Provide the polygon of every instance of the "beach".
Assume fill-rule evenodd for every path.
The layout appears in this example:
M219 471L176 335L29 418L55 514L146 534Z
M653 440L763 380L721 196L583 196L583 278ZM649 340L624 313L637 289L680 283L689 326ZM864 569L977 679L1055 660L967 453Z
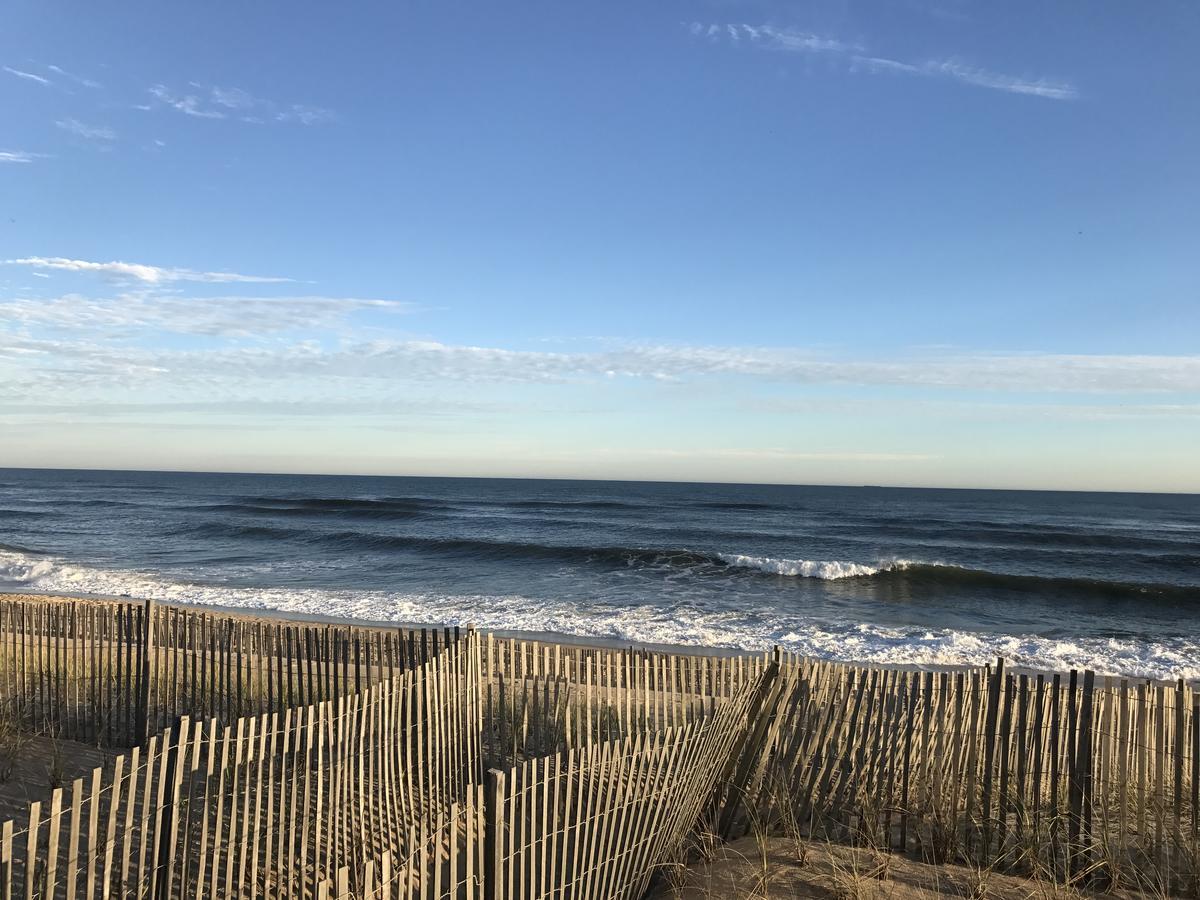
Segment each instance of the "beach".
M0 591L134 597L216 608L390 623L432 622L650 646L723 647L758 652L777 647L805 656L893 665L984 665L999 656L1039 671L1091 668L1105 674L1169 679L1200 676L1200 620L1194 615L1200 511L1193 496L495 480L60 472L0 472Z

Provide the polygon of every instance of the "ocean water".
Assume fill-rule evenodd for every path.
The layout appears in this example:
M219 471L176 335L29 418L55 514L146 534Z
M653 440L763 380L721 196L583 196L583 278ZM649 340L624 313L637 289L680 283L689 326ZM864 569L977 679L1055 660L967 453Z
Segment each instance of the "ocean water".
M760 650L774 645L820 657L895 663L980 664L1002 654L1014 663L1053 669L1089 666L1104 674L1200 678L1200 500L1199 496L563 481L0 470L0 590L113 595L383 621L464 624L504 630L542 631L650 643L716 645Z

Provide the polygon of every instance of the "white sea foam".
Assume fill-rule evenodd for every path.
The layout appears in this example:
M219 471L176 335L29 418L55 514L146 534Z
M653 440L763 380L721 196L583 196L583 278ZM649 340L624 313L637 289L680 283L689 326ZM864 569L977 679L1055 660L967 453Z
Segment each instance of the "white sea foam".
M176 582L145 573L91 568L16 552L0 551L0 589L154 598L179 603L405 623L473 624L486 629L559 633L642 643L731 647L759 651L775 645L807 656L883 664L940 665L983 665L1002 655L1012 664L1041 669L1091 668L1102 674L1160 678L1200 678L1200 644L1185 640L1151 642L1112 638L1059 639L1036 636L814 621L800 613L785 616L715 605L712 601L627 604L538 599L515 595L448 595L306 588L249 588Z
M873 565L844 561L826 561L762 557L734 554L718 554L719 558L730 566L759 570L771 574L815 578L825 580L835 580L873 575L883 571L903 570L911 564L908 560L881 561Z

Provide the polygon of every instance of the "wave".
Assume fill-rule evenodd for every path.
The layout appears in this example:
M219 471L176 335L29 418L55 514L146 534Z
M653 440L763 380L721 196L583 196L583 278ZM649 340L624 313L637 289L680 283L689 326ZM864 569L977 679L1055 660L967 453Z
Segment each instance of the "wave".
M323 518L377 520L403 520L417 518L436 511L434 507L425 508L383 504L361 505L336 508L308 505L282 506L261 505L245 503L225 503L202 506L187 507L191 510L205 512L224 512L270 518Z
M254 540L290 541L350 552L410 551L506 562L543 560L624 568L686 569L699 577L734 576L814 579L829 582L853 581L883 590L945 594L954 591L985 591L1037 596L1075 596L1107 601L1154 600L1200 606L1200 586L1051 576L976 569L940 562L887 558L870 561L788 558L674 547L599 546L495 540L466 537L439 537L350 530L324 531L275 526L214 522L190 526L175 534ZM1193 557L1179 557L1179 565L1196 562ZM1176 558L1156 556L1145 561L1160 562Z
M700 551L686 548L568 545L527 542L380 534L357 532L334 532L311 539L347 548L366 549L417 549L447 554L464 554L476 559L519 560L543 559L634 568L639 567L693 570L697 575L736 574L742 571L828 580L863 577L907 567L911 563L901 560L886 561L871 565L845 561L790 560Z
M913 564L906 560L893 560L870 565L853 562L781 559L732 554L717 554L718 558L733 567L750 569L781 576L813 578L824 580L839 580L849 578L863 578L891 571L903 571Z
M741 569L774 576L816 578L827 582L907 572L906 582L932 583L1000 587L1016 590L1059 588L1098 591L1106 595L1126 593L1170 593L1173 588L1160 584L1022 575L918 560L889 558L870 560L779 558L750 553L693 550L683 547L596 546L399 534L367 529L316 530L261 523L249 524L232 518L183 526L173 534L242 540L285 540L327 545L346 551L420 551L495 559L561 559L565 562L628 565L706 566L710 569ZM345 519L383 522L412 520L425 514L425 510L401 508L395 500L335 500ZM1166 566L1182 572L1200 570L1200 557L1193 553L1129 552L1122 554L1122 561L1131 567L1142 564L1160 569ZM312 516L312 506L258 506L250 504L221 504L219 509L244 511L282 518ZM1021 552L1018 563L1057 563L1057 549L1041 547ZM724 539L750 538L750 534L726 533ZM676 539L687 537L673 528ZM696 531L697 542L708 536ZM752 536L770 539L770 533Z
M997 634L945 628L896 627L859 623L833 623L807 618L802 612L767 615L733 609L717 600L658 601L635 606L508 595L459 595L274 587L244 587L178 582L148 573L83 567L48 558L0 549L0 581L15 582L22 590L157 599L169 602L396 623L472 624L491 630L550 633L656 645L726 647L759 652L775 645L805 656L889 665L983 665L1002 655L1015 665L1044 670L1091 668L1101 674L1167 679L1200 677L1200 643L1186 638L1151 640L1117 637L1058 638L1031 634Z
M242 498L238 504L216 504L203 508L235 510L265 510L286 509L337 512L392 510L426 511L471 508L554 509L619 509L644 510L649 507L644 503L615 500L593 499L574 500L532 499L492 500L481 498L433 498L421 496L352 498L348 497L252 496Z
M187 525L174 529L170 532L173 536L188 537L245 539L250 540L257 539L276 540L304 540L312 538L312 532L301 529L286 528L266 525L251 525L223 522L209 522L192 525Z
M1029 594L1046 597L1084 596L1091 600L1132 601L1158 600L1192 606L1200 604L1200 586L1039 575L1006 573L941 564L909 563L903 567L884 571L877 578L898 584L902 583L909 590L987 589L993 591Z
M21 519L54 516L59 514L51 510L24 510L5 508L0 508L0 518L7 519Z
M1021 528L983 523L966 523L953 520L919 520L894 519L887 521L866 520L864 524L837 522L820 525L822 531L855 536L885 535L889 537L917 537L927 539L948 539L956 544L1003 546L1028 546L1056 550L1067 548L1127 551L1143 550L1150 551L1169 548L1195 549L1195 540L1102 531L1091 531L1036 525Z
M29 498L23 502L34 504L42 504L56 507L82 507L86 508L95 507L158 507L160 504L122 500L95 498L78 499L51 497L47 498Z
M335 497L283 497L256 496L241 498L238 502L216 504L197 508L219 510L272 511L303 510L312 512L417 511L449 508L450 504L442 500L418 497L339 498Z
M740 510L750 511L765 510L799 510L803 508L795 504L787 504L759 501L702 501L686 504L711 509Z
M35 551L10 545L0 544L0 584L7 582L19 585L32 584L55 573L60 567L54 560Z
M470 505L474 505L522 508L577 509L630 509L647 510L649 504L614 500L565 500L531 499L529 500L497 501L475 500L470 501Z
M16 554L37 556L41 557L47 555L41 551L18 545L4 543L0 543L0 553Z
M1200 606L1200 586L1116 581L1010 573L968 568L944 563L924 562L902 559L889 559L870 564L855 562L773 558L731 554L716 554L728 565L784 577L817 578L828 581L855 579L877 586L944 592L957 589L1002 591L1010 593L1025 593L1043 596L1073 594L1108 600L1141 600L1156 599Z

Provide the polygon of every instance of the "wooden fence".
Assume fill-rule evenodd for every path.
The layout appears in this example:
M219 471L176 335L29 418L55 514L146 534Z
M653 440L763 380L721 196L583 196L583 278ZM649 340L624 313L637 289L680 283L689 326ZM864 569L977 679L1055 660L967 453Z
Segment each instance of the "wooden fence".
M521 761L606 741L675 728L711 712L713 703L739 695L757 683L769 662L769 654L719 656L657 652L628 648L599 647L497 637L487 633L483 643L485 758L488 767L507 768Z
M313 897L331 885L367 895L383 880L399 891L395 896L479 896L479 865L458 866L456 855L479 858L478 736L478 638L458 642L424 665L352 694L283 712L240 718L228 724L184 719L64 790L54 790L48 804L33 803L23 827L0 825L0 896L35 898L152 898Z
M724 837L744 833L755 824L909 851L932 860L964 858L1003 868L1056 874L1061 880L1088 874L1112 880L1133 879L1164 887L1200 879L1200 695L1192 686L1096 677L1090 672L1051 675L1007 672L1002 660L993 668L941 672L888 670L786 658L760 723L764 731L740 810L725 823Z
M196 719L216 717L226 722L247 715L275 712L339 697L426 662L458 637L458 629L401 629L266 620L139 602L31 598L0 602L0 701L29 730L112 747L131 747L185 714Z
M527 759L506 771L491 770L488 791L489 854L487 871L495 900L598 897L635 899L643 895L654 872L663 864L677 861L681 848L710 802L744 722L746 695L718 706L710 715L664 731L597 743L538 759Z
M954 858L1068 879L1134 880L1164 893L1200 877L1200 697L1194 685L1010 671L1003 666L929 672L829 663L778 653L716 656L570 645L478 635L264 621L140 604L29 600L0 603L0 690L24 726L115 746L144 742L0 828L0 898L403 897L433 898L634 897L697 829L728 839L757 829L904 851L936 861Z

